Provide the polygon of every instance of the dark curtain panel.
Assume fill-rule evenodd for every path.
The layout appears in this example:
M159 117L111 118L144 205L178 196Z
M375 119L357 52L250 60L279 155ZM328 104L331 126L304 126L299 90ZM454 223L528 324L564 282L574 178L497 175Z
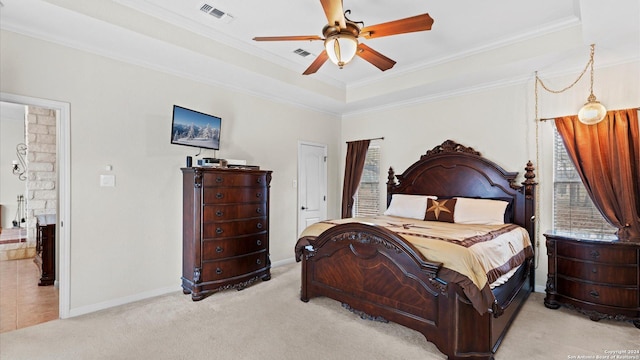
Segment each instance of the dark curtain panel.
M577 170L593 202L610 224L618 228L617 236L622 240L640 239L640 146L638 116L637 109L609 111L603 121L595 125L583 125L576 116L556 118L555 123L569 155Z
M347 142L347 151L345 165L345 170L343 191L342 200L342 218L349 218L353 216L354 195L356 194L363 171L366 156L370 141L371 140L361 140L359 141Z

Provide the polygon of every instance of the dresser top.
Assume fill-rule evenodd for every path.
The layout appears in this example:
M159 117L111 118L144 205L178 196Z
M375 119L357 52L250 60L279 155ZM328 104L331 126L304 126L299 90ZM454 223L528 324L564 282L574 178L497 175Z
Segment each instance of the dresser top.
M56 214L45 214L41 215L36 216L38 224L41 226L50 225L56 224Z
M549 230L544 233L544 237L551 237L555 239L566 240L571 241L591 243L605 243L627 245L640 245L640 241L629 241L621 240L614 234L594 234L575 232L555 230Z
M271 173L271 170L264 170L257 167L230 167L226 168L220 167L208 167L206 166L200 167L185 167L181 168L182 173L199 172L218 172L241 173Z

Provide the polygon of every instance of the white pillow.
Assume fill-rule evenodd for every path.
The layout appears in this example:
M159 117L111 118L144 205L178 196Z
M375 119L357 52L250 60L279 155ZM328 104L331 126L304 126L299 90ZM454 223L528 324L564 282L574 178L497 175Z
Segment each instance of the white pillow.
M463 198L458 197L455 204L454 217L454 223L469 224L497 225L504 224L504 216L506 208L509 203L507 201L487 199Z
M424 220L427 207L427 199L430 198L436 200L437 196L421 195L393 194L390 205L384 213L384 215L418 219L420 220Z

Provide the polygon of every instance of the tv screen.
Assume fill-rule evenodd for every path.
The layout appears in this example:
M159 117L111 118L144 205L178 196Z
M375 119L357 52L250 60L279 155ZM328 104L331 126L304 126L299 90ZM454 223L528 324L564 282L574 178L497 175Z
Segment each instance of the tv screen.
M215 150L219 150L221 123L221 118L216 116L210 115L176 105L174 105L173 110L171 140L171 144L176 144Z

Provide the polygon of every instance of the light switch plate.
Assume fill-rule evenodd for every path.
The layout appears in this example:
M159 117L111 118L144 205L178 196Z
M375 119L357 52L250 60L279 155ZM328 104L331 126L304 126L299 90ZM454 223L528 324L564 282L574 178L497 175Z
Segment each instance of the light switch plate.
M115 175L100 175L100 186L105 187L115 187Z

